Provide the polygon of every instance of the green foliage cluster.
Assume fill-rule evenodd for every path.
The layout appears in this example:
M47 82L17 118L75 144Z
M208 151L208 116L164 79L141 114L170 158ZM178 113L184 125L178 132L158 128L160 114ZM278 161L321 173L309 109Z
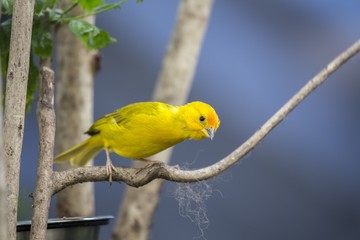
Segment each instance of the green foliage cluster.
M54 34L53 30L56 26L65 24L74 35L80 38L85 45L90 49L99 49L104 47L117 40L112 38L108 32L99 28L94 25L82 20L86 17L99 14L119 7L127 0L122 0L116 3L105 3L104 0L70 0L71 3L67 9L61 9L57 7L60 0L36 0L34 12L31 49L31 54L28 86L27 93L27 110L31 104L37 87L37 81L39 72L36 62L37 59L48 58L52 56L54 45ZM4 21L0 22L0 53L1 73L5 79L8 66L11 28L11 18L13 7L13 0L1 0L2 12L2 18ZM76 16L72 15L72 10L78 6L85 10L85 14ZM136 0L138 3L144 0Z

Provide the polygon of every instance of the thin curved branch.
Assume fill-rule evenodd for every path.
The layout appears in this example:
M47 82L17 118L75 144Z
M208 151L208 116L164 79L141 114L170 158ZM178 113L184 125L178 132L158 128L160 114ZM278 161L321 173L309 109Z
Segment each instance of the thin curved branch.
M214 164L207 167L196 170L182 170L177 167L167 166L169 165L150 164L146 167L141 169L118 167L118 172L113 175L113 181L121 181L133 187L139 187L148 183L157 178L178 182L194 182L208 179L216 176L230 167L249 152L275 127L308 95L313 91L341 66L360 51L360 39L338 56L332 61L302 88L282 107L252 135L249 139L227 156ZM54 194L71 185L78 183L92 181L104 181L109 180L104 167L83 167L60 172L54 172L53 178L54 182L53 191Z

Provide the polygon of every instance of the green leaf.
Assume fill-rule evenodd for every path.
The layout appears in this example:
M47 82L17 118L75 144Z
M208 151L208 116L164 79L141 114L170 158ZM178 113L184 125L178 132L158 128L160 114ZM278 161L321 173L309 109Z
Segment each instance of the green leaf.
M55 5L58 1L59 0L36 0L35 4L34 13L36 16L40 16L44 14L44 13L47 8L51 8L53 9Z
M69 27L70 31L74 33L77 36L81 37L85 35L90 33L95 34L95 35L99 33L99 29L95 26L94 25L84 21L78 20L71 20L69 23Z
M1 4L3 9L4 9L4 12L2 12L6 15L11 15L13 10L13 8L14 0L1 0Z
M50 29L51 25L49 20L43 17L42 18L34 19L32 35L32 48L35 54L40 57L43 58L51 57L53 48L53 36Z
M108 3L101 5L95 9L94 14L95 15L111 10L116 8L120 8L121 5L125 2L126 2L126 0L122 0L117 3L109 3L108 5Z
M116 8L120 8L121 5L127 1L128 0L121 0L120 2L108 4L104 3L93 8L91 9L93 10L88 11L81 15L72 16L68 14L77 4L77 1L75 1L73 5L71 5L68 9L64 10L62 15L61 16L60 22L67 23L68 23L73 20L79 20L89 16L94 16Z
M70 31L74 33L77 36L81 38L83 42L88 48L93 49L97 49L102 48L113 42L116 42L116 39L112 38L108 32L104 31L93 25L84 21L76 20L71 20L69 23L69 27Z
M137 3L141 3L145 0L136 0Z
M89 47L93 49L99 49L104 47L108 45L117 41L114 37L113 39L108 32L100 29L100 33L95 36L91 39L90 37L89 42Z
M55 22L56 23L60 22L62 17L63 11L61 9L53 8L48 8L45 10L48 14L48 16L51 22Z
M103 0L79 0L78 2L81 7L86 10L91 11L100 6L105 3L104 2Z

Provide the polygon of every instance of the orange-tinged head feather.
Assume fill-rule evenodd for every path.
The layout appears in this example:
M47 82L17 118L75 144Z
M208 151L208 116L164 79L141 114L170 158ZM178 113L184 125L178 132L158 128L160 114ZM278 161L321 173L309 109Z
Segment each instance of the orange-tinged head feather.
M185 105L180 108L183 118L185 122L185 130L188 134L188 138L193 139L199 140L203 138L212 138L214 134L220 125L220 121L217 115L215 110L209 104L197 101L196 102L192 102Z

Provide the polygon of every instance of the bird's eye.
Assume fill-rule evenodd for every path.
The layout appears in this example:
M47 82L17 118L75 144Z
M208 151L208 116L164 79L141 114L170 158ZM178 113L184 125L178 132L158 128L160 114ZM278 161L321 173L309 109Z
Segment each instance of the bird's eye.
M201 121L199 122L204 122L205 121L205 117L204 116L200 116L199 120Z

